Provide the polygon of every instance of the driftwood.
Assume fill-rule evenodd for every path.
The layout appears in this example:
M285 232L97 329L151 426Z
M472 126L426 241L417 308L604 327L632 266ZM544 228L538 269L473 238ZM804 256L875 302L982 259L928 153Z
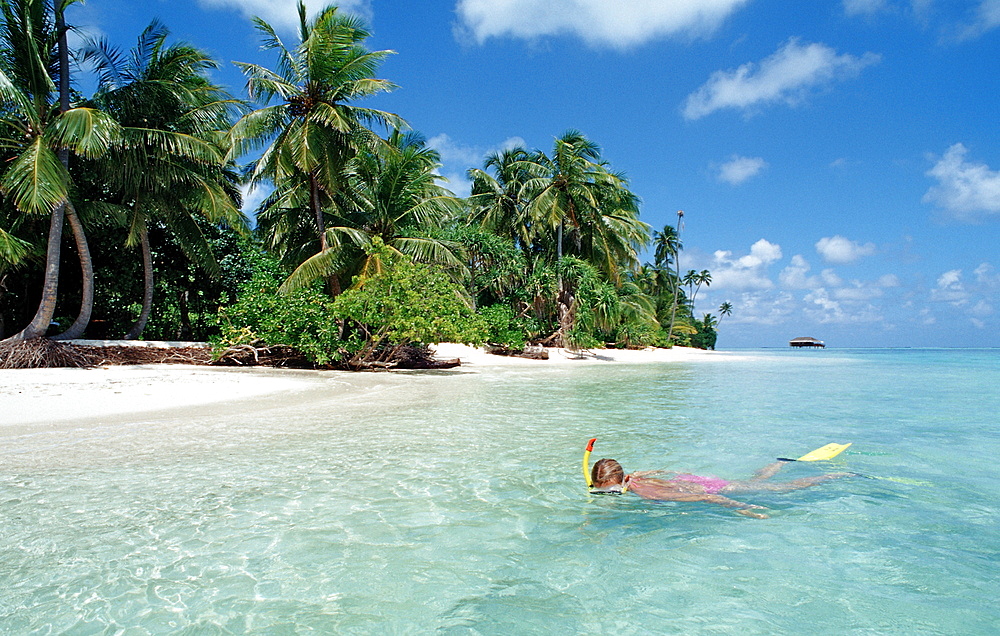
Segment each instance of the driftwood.
M512 349L505 346L497 346L489 347L487 352L493 355L512 357L517 357L538 360L549 360L549 353L543 346L534 346L528 345L523 350L517 349Z

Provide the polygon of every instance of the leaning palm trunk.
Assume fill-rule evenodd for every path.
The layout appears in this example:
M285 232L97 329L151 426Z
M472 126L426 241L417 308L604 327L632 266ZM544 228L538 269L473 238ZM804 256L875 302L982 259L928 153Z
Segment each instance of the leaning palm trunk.
M56 207L51 214L46 257L45 275L41 298L35 315L30 323L21 331L7 339L11 341L29 340L37 337L44 336L52 321L56 307L60 264L60 253L65 207L65 202Z
M142 307L138 318L124 338L128 340L135 340L140 338L151 313L154 291L154 277L148 231L144 224L140 229L140 244L143 258L144 288Z
M94 276L93 263L83 226L71 202L67 202L65 215L73 234L78 251L82 276L81 305L79 313L73 324L64 332L52 338L58 340L64 340L80 338L84 334L92 315L94 296Z

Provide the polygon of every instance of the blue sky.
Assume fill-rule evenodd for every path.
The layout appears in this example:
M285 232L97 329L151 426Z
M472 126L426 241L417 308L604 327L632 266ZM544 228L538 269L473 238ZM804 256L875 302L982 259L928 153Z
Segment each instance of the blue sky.
M1000 346L1000 0L368 0L353 0L339 5L364 17L375 31L368 47L396 51L379 73L401 87L366 104L401 114L440 151L452 190L467 194L466 169L480 164L484 154L515 143L550 151L554 137L576 128L600 145L611 166L626 173L643 202L642 219L659 230L683 210L681 269L711 270L714 282L697 294L697 313L713 312L726 300L735 308L721 323L720 348L784 346L791 337L814 336L833 346ZM248 16L259 15L293 36L294 0L89 0L70 9L69 21L126 49L153 17L167 24L175 38L204 48L224 63L216 79L241 95L244 81L230 61L267 62Z

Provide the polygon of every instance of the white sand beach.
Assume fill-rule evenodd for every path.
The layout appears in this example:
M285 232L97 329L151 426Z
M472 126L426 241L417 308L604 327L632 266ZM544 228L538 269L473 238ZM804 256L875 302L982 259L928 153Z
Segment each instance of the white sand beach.
M110 417L198 406L272 394L306 390L316 386L317 374L352 374L348 372L321 372L256 368L229 368L163 364L159 365L111 366L88 369L42 369L0 370L0 434L25 427L30 428L61 422ZM732 354L684 348L634 350L593 350L576 353L557 348L548 348L549 360L538 360L488 354L483 349L459 344L445 343L434 346L437 359L460 359L462 364L455 371L473 373L496 367L535 367L630 363L661 363L733 359Z

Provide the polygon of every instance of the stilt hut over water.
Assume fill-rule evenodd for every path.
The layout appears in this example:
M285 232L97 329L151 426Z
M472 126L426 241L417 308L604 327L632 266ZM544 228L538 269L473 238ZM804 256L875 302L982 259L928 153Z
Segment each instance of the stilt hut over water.
M825 343L817 339L809 337L798 337L789 341L790 346L794 348L812 347L821 348L825 348Z

